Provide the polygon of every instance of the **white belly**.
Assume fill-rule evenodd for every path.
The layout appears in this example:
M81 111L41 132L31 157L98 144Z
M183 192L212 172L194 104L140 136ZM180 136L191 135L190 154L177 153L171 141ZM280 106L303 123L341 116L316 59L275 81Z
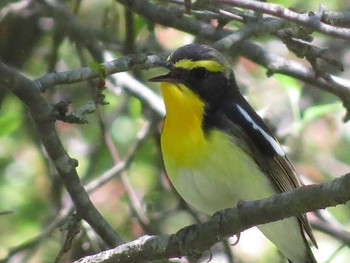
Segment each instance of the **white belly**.
M219 210L230 207L234 207L239 200L254 200L264 198L274 194L272 186L269 180L252 159L238 147L231 143L231 138L225 137L218 133L213 133L211 142L208 148L210 149L202 159L193 166L181 167L169 156L163 152L164 163L169 177L176 189L183 198L187 202L199 210L207 214L212 214Z
M231 143L231 139L223 137L219 133L214 133L212 139L212 144L208 147L210 150L202 160L193 166L183 167L179 167L178 164L163 152L163 158L168 175L175 188L185 201L200 211L210 215L222 209L236 206L238 201L243 200L255 200L265 198L271 196L275 193L270 181L253 160L248 156L238 147ZM259 228L285 255L296 263L302 263L305 259L305 248L303 240L300 234L300 228L296 218L291 218L281 221L259 226Z

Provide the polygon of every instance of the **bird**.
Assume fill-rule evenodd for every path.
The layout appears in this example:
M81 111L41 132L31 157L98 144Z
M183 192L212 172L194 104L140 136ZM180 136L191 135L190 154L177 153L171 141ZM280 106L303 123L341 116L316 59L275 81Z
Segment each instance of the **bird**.
M239 202L266 198L276 194L286 192L302 186L296 171L278 141L261 118L242 95L236 83L234 72L224 55L214 48L207 45L193 43L181 47L172 52L166 61L162 61L161 66L170 71L165 74L151 78L148 81L160 83L160 89L164 100L166 112L161 133L160 146L166 172L172 184L181 197L195 209L208 215L212 215L220 210L232 207ZM270 223L257 226L260 231L276 246L289 262L298 263L313 263L317 262L310 248L307 237L318 247L305 213L298 217L293 217Z

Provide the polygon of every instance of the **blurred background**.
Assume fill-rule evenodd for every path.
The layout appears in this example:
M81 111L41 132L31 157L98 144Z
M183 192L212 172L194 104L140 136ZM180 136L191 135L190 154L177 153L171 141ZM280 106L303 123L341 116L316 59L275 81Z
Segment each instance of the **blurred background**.
M159 145L159 138L162 121L162 105L157 84L146 82L149 77L159 75L160 69L141 70L135 69L129 72L106 77L105 83L93 80L52 87L42 94L49 103L69 102L69 110L76 110L92 101L96 104L95 112L86 116L88 124L73 124L57 121L56 127L67 152L80 163L77 169L82 181L88 186L93 203L124 240L130 241L146 234L174 233L182 227L206 220L205 216L188 207L174 191L164 172ZM98 63L112 60L127 54L144 54L169 52L181 46L195 41L211 44L210 39L204 39L177 29L163 26L147 19L113 0L64 0L17 1L1 0L0 5L0 61L21 71L24 75L33 80L51 72L68 71L86 66L93 67ZM0 212L10 212L0 216L0 262L53 262L63 246L65 235L64 224L71 203L58 175L45 152L26 108L12 93L0 93ZM288 76L277 74L267 77L265 69L237 53L230 52L229 56L240 88L251 104L273 128L305 184L319 183L331 180L350 171L350 125L344 122L345 111L340 100L332 94ZM242 232L239 243L232 247L235 237L212 248L212 262L285 262L274 246L255 229ZM344 232L342 237L327 234L325 228L314 214L310 212L309 217L315 228L314 232L320 248L313 253L320 262L349 262L349 234ZM329 65L324 65L324 70L345 79L349 78L350 49L349 42L314 33L314 45L328 49L329 56L342 62L345 70L341 72ZM86 222L80 224L80 232L73 242L71 249L64 255L60 262L71 262L86 255L98 252L106 248ZM250 37L250 40L272 53L308 66L309 62L290 52L279 38L268 33ZM350 206L345 205L327 209L325 216L333 223L329 229L350 229ZM193 1L192 13L184 16L216 26L222 22L207 2L202 0L201 5ZM300 12L317 11L321 1L290 1L269 1ZM184 2L180 1L149 1L152 5L164 7L169 13L184 12ZM346 1L326 1L326 10L337 11L349 10L350 4ZM244 26L243 22L233 19L222 25L227 29L236 30ZM105 86L103 101L109 104L97 103L96 89ZM151 103L138 94L144 90L150 91L155 96ZM139 81L135 92L130 91L131 79ZM170 260L174 262L197 262L185 258ZM206 262L211 256L208 251L199 261ZM106 182L102 181L101 176L108 177Z

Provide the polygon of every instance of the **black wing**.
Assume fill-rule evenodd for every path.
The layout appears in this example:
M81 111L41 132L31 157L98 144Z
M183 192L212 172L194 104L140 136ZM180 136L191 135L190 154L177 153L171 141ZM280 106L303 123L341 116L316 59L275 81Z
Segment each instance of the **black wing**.
M221 108L213 110L207 109L203 125L205 130L209 130L213 128L224 130L230 135L235 137L235 141L239 142L241 148L245 150L255 161L261 169L268 177L274 186L277 193L281 193L289 191L301 186L303 186L293 166L285 154L277 140L272 134L260 117L248 103L240 93L235 96L233 103L223 103ZM316 241L314 237L305 213L298 218L303 228L306 232L315 246L317 247Z

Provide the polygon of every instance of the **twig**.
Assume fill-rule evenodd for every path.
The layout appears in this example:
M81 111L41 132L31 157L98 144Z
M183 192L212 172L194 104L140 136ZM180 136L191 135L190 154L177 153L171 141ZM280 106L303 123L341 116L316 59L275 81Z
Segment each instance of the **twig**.
M275 19L264 22L248 24L241 29L236 31L233 33L215 42L213 45L216 49L221 50L225 50L229 49L233 45L237 45L248 39L250 37L254 35L259 35L273 32L282 28L283 28L289 25L286 21Z
M0 11L0 22L7 16L10 14L15 13L20 13L24 11L30 4L30 2L24 0L13 3L9 3L1 8Z
M149 223L149 220L146 215L139 199L130 180L124 169L124 171L120 171L120 179L129 199L130 208L144 229L150 232L154 233L154 231ZM136 141L131 147L128 154L129 158L126 160L129 161L125 164L125 168L127 168L133 160L135 155L141 144L149 134L151 130L153 130L154 123L147 121L137 134L136 137ZM105 135L105 142L115 164L119 163L119 156L118 152L116 148L112 142L112 139L110 134L103 124L102 129Z
M13 212L13 210L3 210L5 211L0 211L0 216L12 214Z
M130 93L138 98L156 113L160 116L165 116L165 109L163 101L160 96L151 90L145 85L134 78L129 74L125 72L117 74L113 77L117 85L119 85L125 89ZM110 87L109 90L116 94L117 91L115 87Z
M328 222L320 220L311 220L311 224L313 228L329 235L336 239L341 241L348 245L350 244L350 233L339 227Z
M43 76L35 80L35 85L39 88L41 92L45 92L46 88L51 88L57 85L64 84L70 84L87 80L95 78L99 78L99 73L97 70L87 67L65 72L50 73ZM109 62L101 63L101 65L104 69L106 75L127 71L138 67L142 69L147 69L157 67L157 63L163 59L158 56L154 55L144 56L146 55L129 55Z
M119 174L127 169L131 163L134 157L135 153L141 144L148 135L151 129L151 128L148 123L139 133L138 139L135 142L132 146L129 151L128 157L124 160L122 161L118 161L113 167L106 171L95 179L86 185L85 187L88 192L91 192L108 182L115 176Z
M66 6L62 3L58 1L38 0L39 3L43 6L46 11L46 17L49 13L54 19L56 24L59 28L59 30L63 31L67 36L75 42L79 43L85 46L89 51L96 61L101 61L102 57L102 54L97 42L95 39L99 34L96 32L94 32L89 28L79 23L76 16L71 15L68 11Z
M265 3L257 1L245 0L219 0L223 3L233 5L233 6L245 8L263 13L272 15L295 23L312 29L325 34L331 36L342 39L350 39L350 30L345 28L340 28L329 25L322 22L321 19L324 12L324 8L321 4L319 11L316 13L310 12L307 14L300 14L285 8L277 4Z

